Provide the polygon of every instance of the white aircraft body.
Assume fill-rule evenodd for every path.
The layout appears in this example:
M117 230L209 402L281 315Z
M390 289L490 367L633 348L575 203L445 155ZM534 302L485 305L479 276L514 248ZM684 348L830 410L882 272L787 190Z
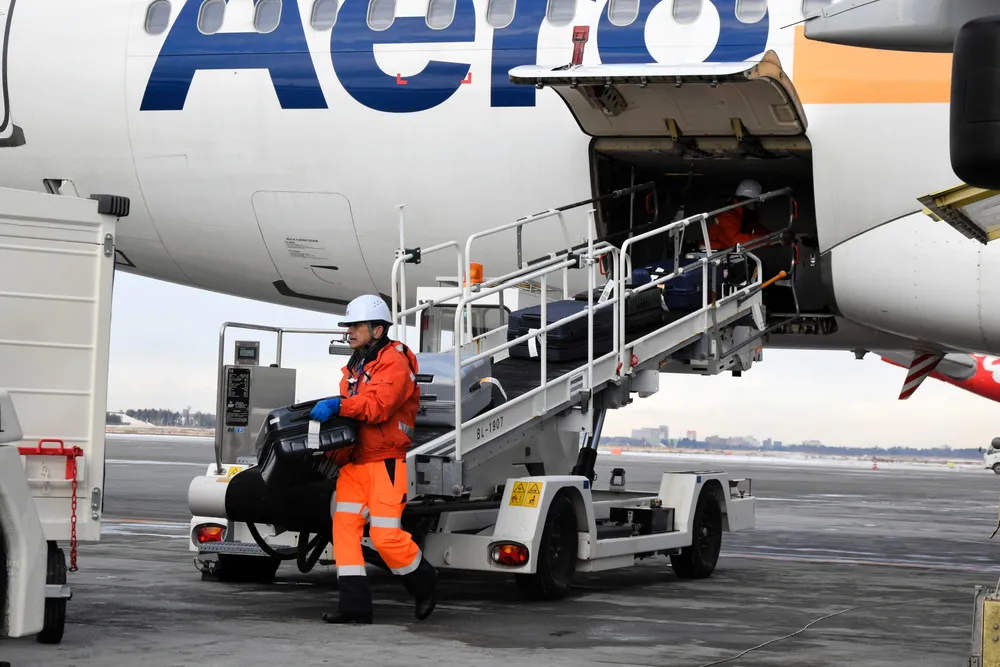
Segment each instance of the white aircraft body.
M71 181L80 194L111 193L131 197L131 214L119 224L118 268L150 277L252 299L332 312L363 291L390 292L390 269L399 240L397 204L406 204L406 245L426 247L543 210L644 182L655 181L662 220L726 205L742 178L754 178L768 191L791 186L798 206L794 229L816 240L798 260L817 279L802 305L837 325L775 332L767 345L780 347L1000 353L1000 248L975 242L922 213L918 197L958 185L948 158L950 56L850 48L806 39L803 17L827 4L824 0L400 0L4 0L3 124L0 131L0 185L38 190ZM649 222L641 194L634 204L602 201L596 214L601 235ZM487 277L510 271L516 262L513 236L478 247L470 260L484 264ZM563 241L557 225L525 230L525 260L558 248ZM454 258L444 255L407 269L408 288L454 273ZM588 26L580 67L557 69L573 62L575 28ZM788 221L777 199L765 224L776 230ZM574 242L585 237L583 210L572 217ZM607 110L615 95L595 101L603 91L625 96L625 110Z

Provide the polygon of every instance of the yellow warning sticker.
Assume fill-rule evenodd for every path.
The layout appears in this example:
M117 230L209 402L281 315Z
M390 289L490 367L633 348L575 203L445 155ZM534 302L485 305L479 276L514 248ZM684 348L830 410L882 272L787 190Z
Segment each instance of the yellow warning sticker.
M230 466L225 476L217 478L216 482L223 483L227 483L236 475L242 471L242 466Z
M527 487L526 492L525 501L523 506L528 507L537 507L542 488L544 483L531 482Z
M513 487L509 502L509 506L522 506L525 498L525 484L521 482L517 482Z

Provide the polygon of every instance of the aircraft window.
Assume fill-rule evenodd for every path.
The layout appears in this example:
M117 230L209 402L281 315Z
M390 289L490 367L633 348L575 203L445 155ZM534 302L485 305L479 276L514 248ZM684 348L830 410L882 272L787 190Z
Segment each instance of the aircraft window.
M510 24L514 17L516 4L516 0L489 0L486 15L487 23L494 28L503 28Z
M454 19L456 10L456 0L429 0L426 18L427 25L433 29L443 29L448 27Z
M576 0L549 0L546 14L548 22L555 26L564 26L569 24L575 16Z
M833 0L803 0L802 7L803 15L807 16L824 8L832 4Z
M674 20L681 24L690 24L696 22L701 15L703 0L674 0L672 13Z
M608 7L608 16L609 20L613 25L620 26L630 25L637 17L639 9L639 0L610 0Z
M370 0L367 22L369 27L374 30L384 30L389 28L394 21L395 11L395 0Z
M145 29L148 34L153 35L157 35L163 33L166 29L169 23L171 7L169 0L154 0L148 7L146 16Z
M198 20L198 27L201 32L205 34L214 34L222 27L223 23L226 6L225 0L205 0L200 8Z
M276 29L280 21L280 17L282 8L282 0L258 0L254 17L254 26L257 31L263 33L268 33Z
M311 21L311 25L316 30L324 30L332 28L336 21L338 10L338 0L315 0L312 12Z
M766 0L737 0L735 12L738 20L745 23L755 23L763 19L766 13L767 8L767 4Z

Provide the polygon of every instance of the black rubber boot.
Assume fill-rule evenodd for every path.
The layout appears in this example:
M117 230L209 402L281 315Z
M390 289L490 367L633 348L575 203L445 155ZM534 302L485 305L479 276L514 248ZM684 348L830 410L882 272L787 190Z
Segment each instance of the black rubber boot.
M373 615L371 594L366 576L340 576L339 580L339 598L338 611L334 613L324 613L322 617L324 622L338 624L371 624L373 620Z
M415 598L414 615L419 620L424 620L429 617L436 607L436 591L438 575L434 567L429 564L423 557L418 567L414 572L404 576L404 583L407 589Z

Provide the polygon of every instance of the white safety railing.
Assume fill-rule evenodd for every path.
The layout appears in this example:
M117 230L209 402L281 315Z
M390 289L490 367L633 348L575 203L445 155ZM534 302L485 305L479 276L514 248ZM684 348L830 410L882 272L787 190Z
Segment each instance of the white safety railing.
M446 298L418 305L412 308L406 308L406 293L405 264L414 261L420 262L426 256L452 248L456 251L457 280L460 286L466 281L467 269L461 245L456 241L450 241L423 249L417 248L407 249L405 245L405 205L399 205L400 248L396 252L396 257L391 271L392 298L391 309L393 329L392 337L407 345L407 332L406 319L411 315L415 315L450 298L454 298L461 294L461 290Z
M657 288L687 273L702 270L702 307L665 326L679 325L710 311L714 311L729 301L745 296L764 283L762 261L749 251L740 250L738 246L713 253L708 232L708 220L722 213L791 193L790 187L762 194L754 199L744 201L707 212L694 215L632 237L624 242L621 250L623 261L619 263L616 280L626 299L620 300L620 335L624 341L625 300L631 295ZM625 290L626 281L631 275L632 267L630 249L639 242L662 234L674 234L674 270L669 274L653 279L641 286ZM714 284L716 275L715 269L724 257L734 254L745 255L756 263L755 277L742 287L709 303L709 274L711 270ZM704 256L684 267L680 267L681 248L684 230L695 223L700 226L705 249ZM633 365L631 351L638 345L652 337L657 332L652 332L623 346L620 351L620 362L623 372L630 372Z
M405 264L418 260L417 253L422 257L433 252L456 246L456 242L450 242L422 250L418 248L406 249L404 205L398 205L399 213L400 246L396 253L392 279L392 307L394 335L406 336L406 317L417 314L439 305L450 304L455 299L476 291L500 284L517 287L518 283L510 284L510 279L526 275L526 266L523 257L523 229L533 223L554 218L558 220L562 231L565 249L528 262L528 266L537 269L554 265L561 257L581 248L583 244L573 246L564 213L598 201L631 196L637 192L650 190L655 200L655 183L649 182L607 193L603 195L523 217L512 222L476 233L467 238L464 256L458 248L460 266L456 277L458 288L455 292L418 304L411 308L406 308L406 285ZM482 284L472 285L469 269L473 242L512 229L516 230L517 270L491 279ZM471 306L466 305L464 335L455 340L456 346L460 347L474 340ZM569 275L567 266L562 273L563 299L569 299ZM462 308L456 308L456 315L461 312Z
M572 244L562 210L551 210L519 219L514 222L476 233L467 238L464 253L460 244L454 240L424 249L405 249L405 225L404 206L400 205L400 248L397 252L392 271L392 311L394 331L392 335L406 344L406 319L438 305L448 304L474 293L481 293L483 289L502 284L508 289L532 278L523 263L522 230L526 225L555 217L559 220L567 250L561 253L554 252L529 264L529 268L537 270L550 267L560 262L560 257L565 256ZM408 308L406 306L406 292L405 265L433 253L442 251L453 247L457 254L457 290ZM517 252L519 268L480 284L472 284L469 264L473 242L512 229L517 229ZM457 349L473 340L472 309L471 302L456 307L456 317L462 317L466 325L456 335L455 342ZM563 268L562 284L563 298L568 298L569 291L568 268Z
M459 337L462 327L461 312L466 307L479 300L528 280L540 280L542 296L539 307L540 315L539 327L517 337L477 354L462 358L461 350L457 345L454 351L455 378L460 378L464 367L493 356L503 351L537 339L539 350L539 382L537 387L506 402L505 407L532 400L539 394L544 398L539 410L543 415L550 407L545 404L545 391L565 375L550 380L548 375L547 332L584 318L588 319L588 341L587 368L585 389L590 390L594 387L594 365L604 359L616 355L622 341L619 336L619 309L612 310L613 338L611 351L595 359L594 352L594 318L597 311L615 306L619 302L621 292L616 290L613 296L595 306L596 268L604 256L611 255L614 270L619 266L619 250L606 242L595 243L593 209L589 215L588 238L585 252L566 253L564 260L556 255L516 272L507 275L504 281L492 280L489 287L473 292L467 289L460 299L455 315L454 334ZM558 272L564 276L564 297L568 298L568 271L573 268L582 268L588 271L588 297L586 310L548 323L548 277ZM462 461L462 444L462 401L463 385L456 381L455 400L455 461ZM473 236L480 238L511 229L520 228L518 222ZM539 221L553 216L541 213L531 221ZM468 252L474 239L470 238L466 246ZM476 419L485 420L485 415Z
M516 346L537 341L539 364L538 386L505 402L504 409L543 396L534 414L545 414L551 406L546 405L546 390L573 374L585 371L582 391L593 391L595 387L594 366L618 357L617 372L623 375L633 372L632 349L666 329L713 311L735 299L745 298L761 287L764 279L762 261L740 246L713 253L708 238L707 220L723 212L790 193L788 188L764 194L757 198L696 215L644 232L632 235L618 248L606 241L595 241L594 209L590 210L586 243L571 247L562 209L554 209L471 235L466 241L464 256L459 248L459 289L411 308L397 309L398 286L402 283L403 263L414 258L414 253L404 251L399 254L393 268L393 315L397 320L444 303L455 306L453 328L454 340L455 404L454 459L461 462L463 454L463 430L491 419L497 407L464 423L462 412L464 385L460 380L464 368ZM540 326L483 351L463 357L463 341L472 341L470 311L475 302L531 281L541 282ZM647 290L655 289L689 272L701 269L702 273L702 307L631 341L626 336L626 300ZM515 229L518 239L518 269L478 285L471 285L464 263L472 261L473 242ZM631 251L637 243L662 234L674 234L674 270L641 286L627 289L632 267ZM547 346L548 332L587 317L587 361L550 380ZM561 278L563 298L569 300L569 270L582 269L588 272L587 309L549 324L548 319L549 278L558 273ZM525 264L522 260L522 231L525 225L554 218L558 220L563 229L568 248ZM709 270L731 255L747 256L755 262L757 269L752 279L748 272L740 287L728 294L709 300ZM700 225L706 249L704 256L684 267L678 267L684 230L693 225ZM594 322L596 312L612 308L613 333L611 350L595 358ZM612 257L608 281L613 285L610 292L595 301L596 269L606 256ZM421 254L459 245L451 242L425 250ZM629 194L626 189L615 195Z

